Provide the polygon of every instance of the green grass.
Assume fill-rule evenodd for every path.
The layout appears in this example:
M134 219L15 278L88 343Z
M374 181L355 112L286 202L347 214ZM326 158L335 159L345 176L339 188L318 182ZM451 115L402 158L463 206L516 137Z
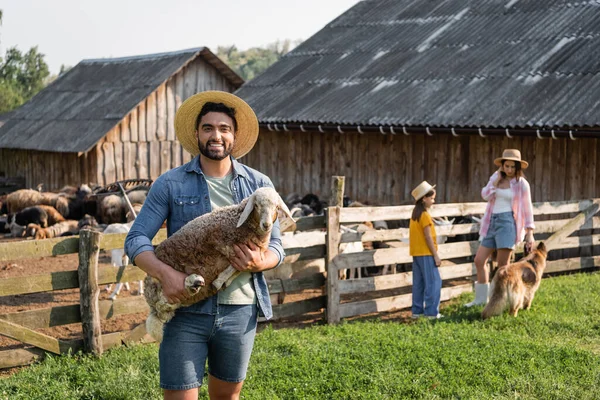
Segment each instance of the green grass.
M480 309L466 309L459 306L473 296L468 294L442 310L447 318L439 321L419 320L412 324L393 321L353 321L334 326L319 325L304 329L265 329L257 337L249 371L242 395L246 399L510 399L600 399L600 273L556 277L544 280L530 311L522 311L517 319L506 315L486 321L479 319ZM154 344L109 350L100 360L81 355L49 358L0 381L0 399L159 399L157 349ZM200 398L207 398L203 387Z

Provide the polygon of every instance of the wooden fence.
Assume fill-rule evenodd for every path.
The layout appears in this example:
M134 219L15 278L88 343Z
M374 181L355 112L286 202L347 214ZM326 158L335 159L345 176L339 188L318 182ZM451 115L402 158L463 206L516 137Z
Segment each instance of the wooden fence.
M101 354L105 349L142 340L147 341L144 323L126 332L101 333L100 321L120 316L147 312L146 302L141 296L112 300L99 300L99 286L111 283L136 281L146 277L142 271L131 265L120 268L98 265L99 251L123 248L125 234L106 235L83 230L80 235L66 238L0 243L0 261L34 258L79 253L79 270L48 273L24 277L0 279L0 296L12 296L69 289L80 289L80 304L24 311L0 315L0 334L24 343L27 347L0 352L0 369L29 364L47 352L58 354L80 350ZM341 269L411 263L408 247L400 241L408 237L408 229L404 228L354 233L341 233L340 225L379 220L408 220L413 207L399 207L329 208L326 216L308 217L297 220L296 232L318 230L320 239L308 246L298 245L286 248L286 263L309 260L326 259L327 274L319 273L304 278L269 281L269 289L274 298L282 299L284 294L297 293L306 290L322 290L327 294L293 302L274 302L274 319L284 319L326 309L328 322L334 323L344 318L410 306L411 272L405 272L340 281L337 273ZM536 239L542 239L570 222L580 235L563 238L554 248L558 249L591 248L600 243L600 235L594 234L594 229L600 228L600 218L590 216L596 213L599 200L594 200L535 204L536 226ZM441 270L443 280L442 299L446 300L471 290L470 280L475 272L472 258L479 244L475 241L459 241L440 245L440 255L444 261ZM592 252L586 255L551 261L547 265L546 273L594 268L600 266L600 257ZM434 217L453 217L482 214L486 203L436 204L431 212ZM82 323L83 339L71 341L60 340L39 332L39 330L74 323ZM393 243L397 247L346 254L340 253L340 244L356 242L379 241ZM476 223L437 228L438 235L450 236L473 234L479 229ZM166 238L166 231L161 229L152 242L156 245ZM568 219L584 210L588 211L583 219ZM385 297L390 290L399 290L404 292ZM321 235L326 228L326 236Z

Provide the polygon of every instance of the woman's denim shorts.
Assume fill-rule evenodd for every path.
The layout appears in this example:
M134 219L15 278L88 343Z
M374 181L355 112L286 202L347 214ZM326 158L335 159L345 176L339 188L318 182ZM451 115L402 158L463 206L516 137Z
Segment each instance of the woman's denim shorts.
M486 237L481 241L481 245L488 248L501 249L514 249L516 240L516 223L512 212L503 212L505 213L492 214L491 221Z
M258 305L231 305L215 304L213 314L200 313L197 307L192 306L178 309L174 317L165 326L163 340L160 345L159 354L160 382L161 388L171 390L186 390L201 386L205 371L206 360L208 360L208 373L218 379L229 382L240 382L245 379L256 333L258 309Z

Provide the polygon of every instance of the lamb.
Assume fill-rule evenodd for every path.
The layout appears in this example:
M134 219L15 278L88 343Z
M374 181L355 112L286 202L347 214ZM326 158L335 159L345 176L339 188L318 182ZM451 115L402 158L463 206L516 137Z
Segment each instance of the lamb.
M107 224L117 223L121 223L123 220L123 211L122 200L120 196L116 195L109 195L101 199L100 206L100 222Z
M157 247L155 253L158 259L170 266L189 275L185 281L191 297L181 304L169 304L163 294L160 282L148 275L145 280L145 296L150 309L146 324L147 332L159 342L162 341L163 327L173 316L176 309L183 305L190 305L214 295L220 289L223 278L222 272L233 269L228 260L234 255L233 244L252 242L263 250L267 250L273 225L277 217L277 213L280 209L287 217L292 218L289 210L274 188L263 187L258 189L249 197L238 204L214 210L191 221Z

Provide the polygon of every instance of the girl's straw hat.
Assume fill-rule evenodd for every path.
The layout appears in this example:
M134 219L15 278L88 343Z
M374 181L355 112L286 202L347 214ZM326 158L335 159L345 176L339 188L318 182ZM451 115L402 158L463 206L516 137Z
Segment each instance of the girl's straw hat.
M249 152L253 147L257 141L259 130L259 126L257 118L251 107L244 101L240 98L230 93L221 91L206 91L194 95L185 100L177 111L174 124L177 137L183 147L190 153L195 156L199 153L198 142L195 135L196 129L196 120L204 104L208 102L218 103L222 103L235 110L235 117L237 124L237 128L235 132L235 143L232 152L233 157L240 158Z
M496 158L493 163L497 166L501 166L502 164L502 160L510 160L514 161L522 163L521 164L521 169L525 169L529 166L528 162L521 159L521 154L519 150L515 149L505 149L503 152L502 157Z
M428 193L435 188L436 185L431 185L426 181L422 181L411 193L411 194L415 200L416 201L417 201L423 197Z

